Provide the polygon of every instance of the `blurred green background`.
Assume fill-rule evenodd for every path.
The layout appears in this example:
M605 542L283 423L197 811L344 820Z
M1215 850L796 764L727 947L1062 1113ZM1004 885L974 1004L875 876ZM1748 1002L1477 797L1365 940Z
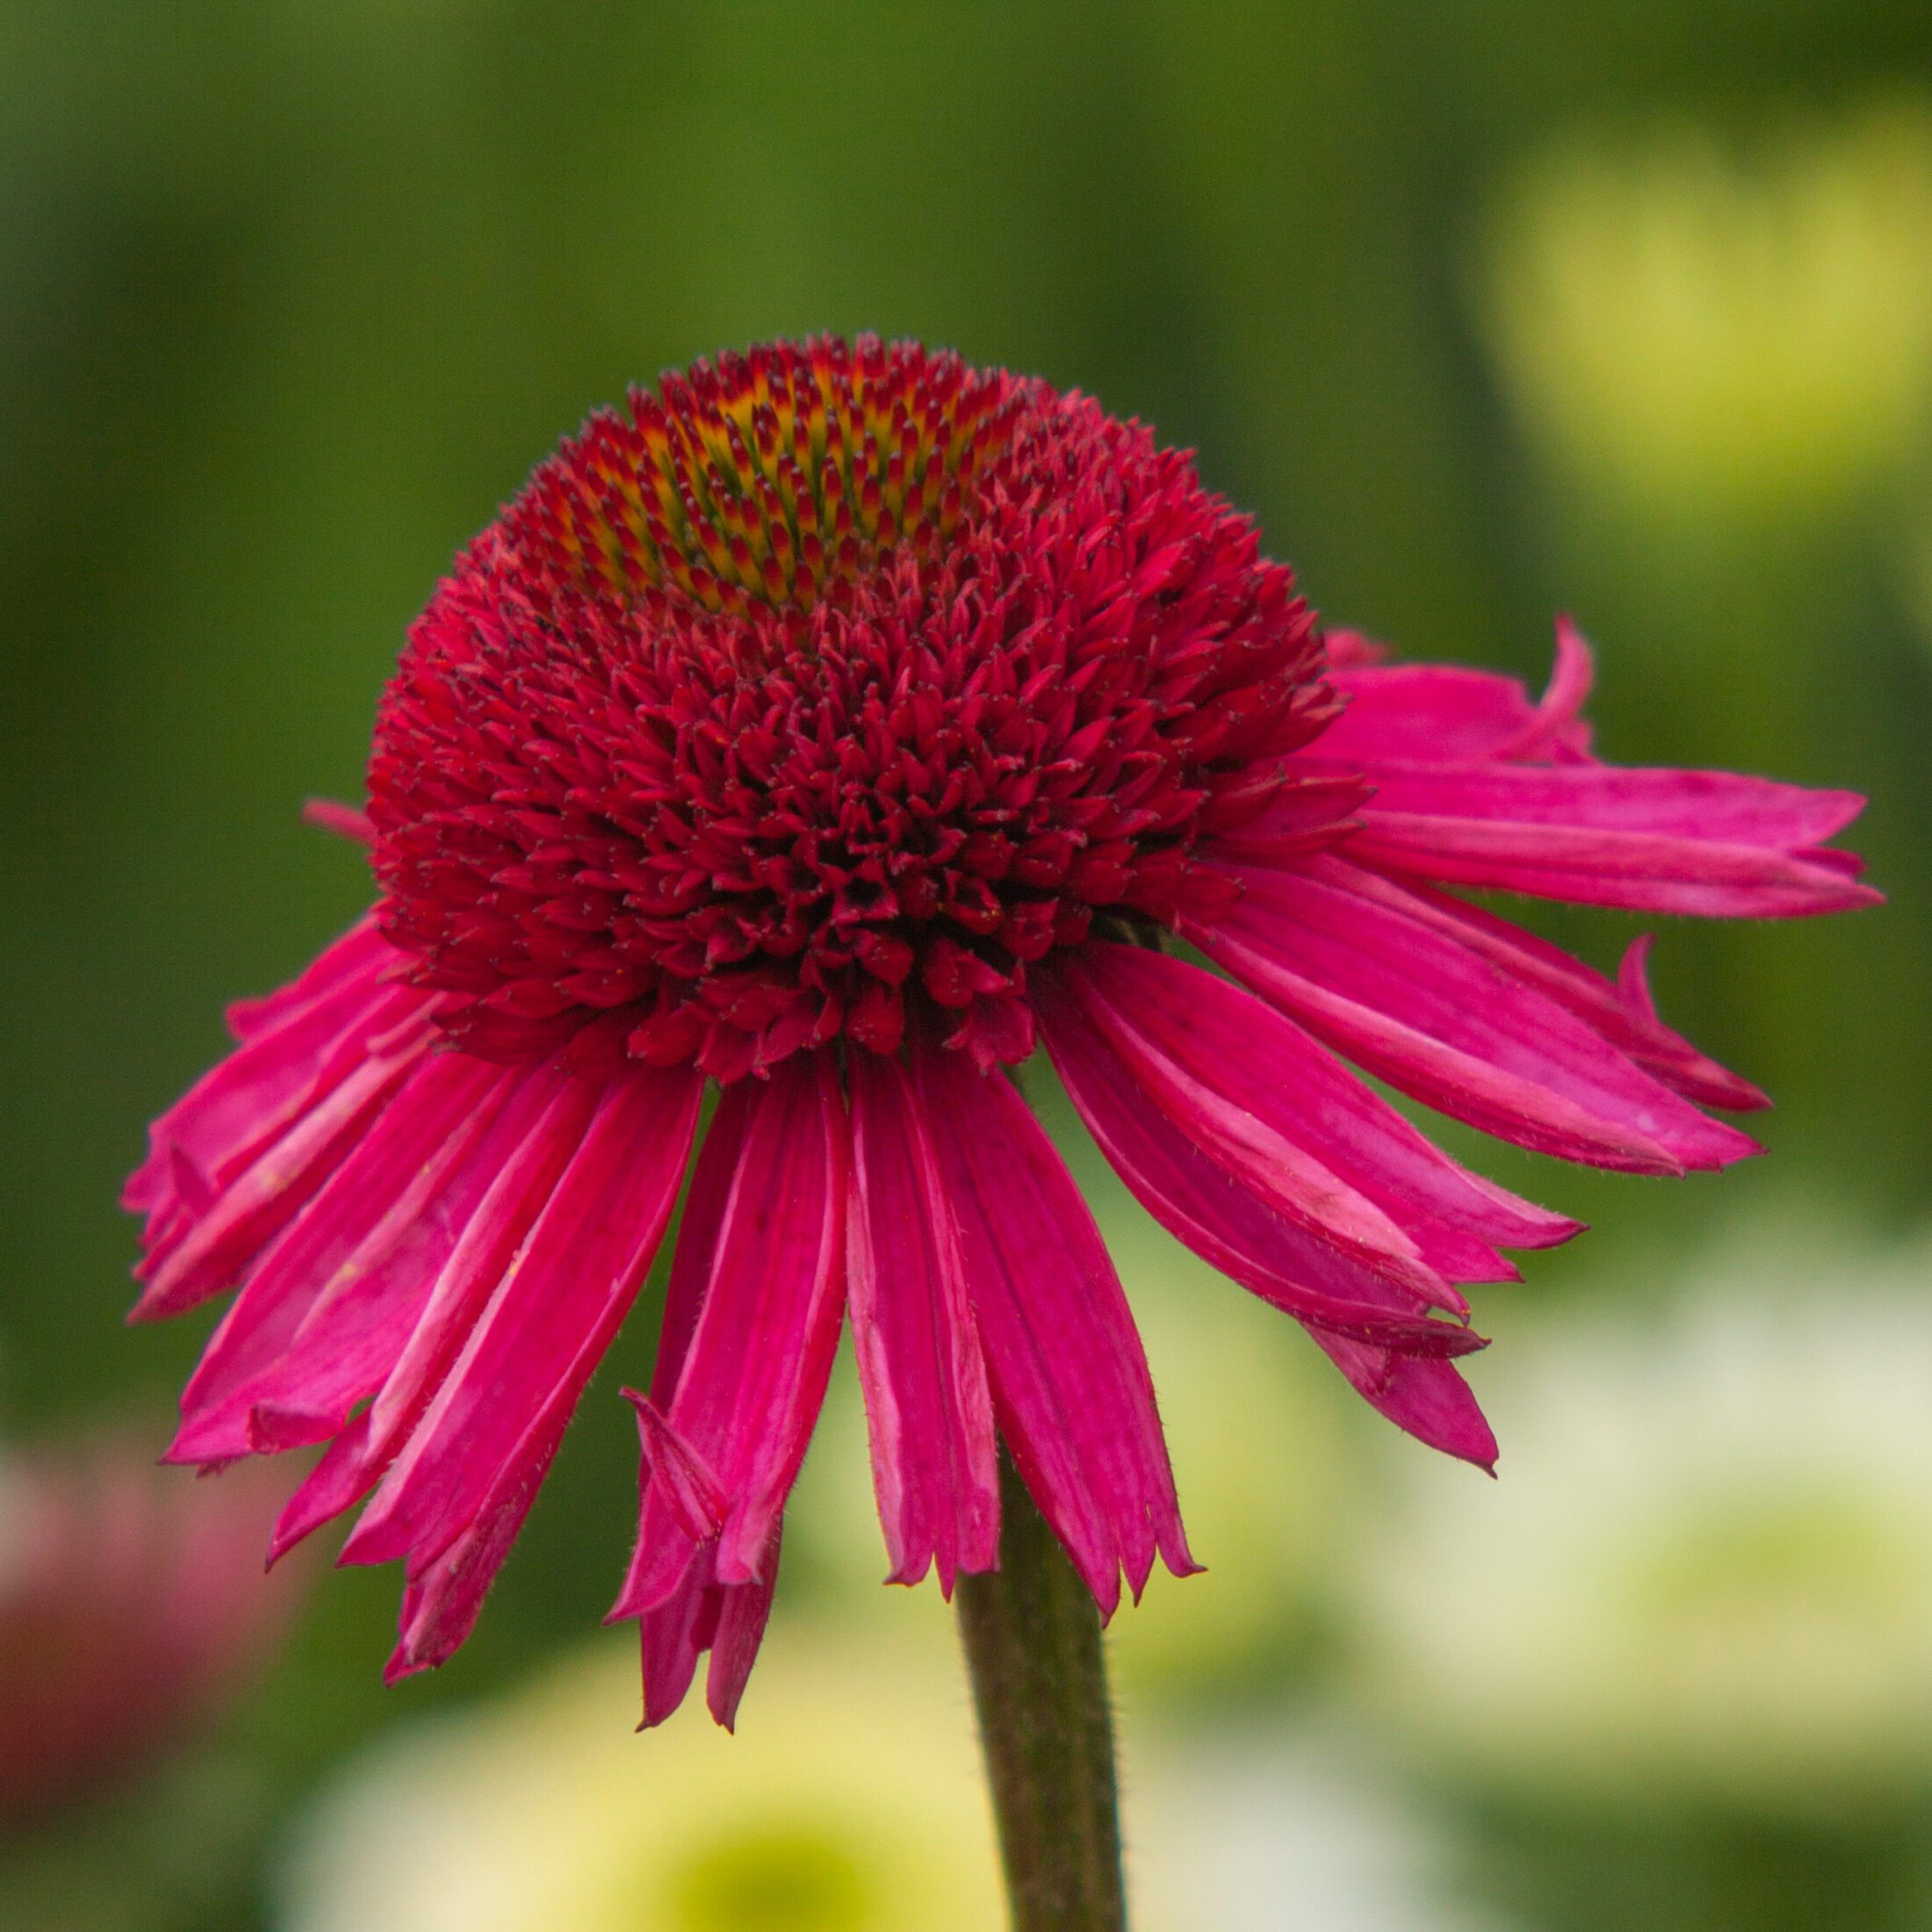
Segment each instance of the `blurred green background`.
M1499 1347L1474 1366L1515 1472L1539 1351L1585 1317L1668 1363L1673 1324L1719 1280L1741 1332L1779 1331L1780 1305L1921 1307L1932 1093L1932 12L1901 0L1366 1L1355 6L652 6L441 0L8 4L0 11L0 561L6 1031L0 1431L22 1444L129 1421L157 1445L206 1323L124 1333L133 1230L113 1205L148 1120L221 1049L221 1003L285 979L364 903L359 854L297 822L305 795L356 796L374 699L406 626L451 556L591 404L715 348L824 328L914 335L1085 389L1192 447L1328 615L1429 656L1544 675L1554 610L1573 609L1599 649L1601 745L1617 761L1731 765L1871 793L1855 838L1893 903L1858 919L1739 931L1670 926L1654 962L1665 1014L1777 1096L1764 1163L1679 1185L1573 1173L1448 1134L1458 1153L1597 1228L1477 1310ZM1365 1694L1380 1640L1459 1668L1454 1618L1410 1640L1363 1546L1405 1510L1482 1515L1489 1493L1337 1398L1295 1337L1153 1239L1071 1135L1142 1309L1208 1579L1155 1590L1119 1635L1149 1924L1576 1927L1926 1924L1932 1718L1899 1692L1856 1766L1804 1723L1766 1745L1791 1777L1676 1774L1577 1719L1479 1776L1460 1739ZM379 1690L397 1579L351 1571L317 1587L274 1669L163 1771L0 1842L0 1924L162 1928L328 1922L294 1844L378 1737L455 1704L485 1712L597 1622L631 1534L637 1328L595 1388L474 1642L436 1681ZM1843 1587L1766 1668L1836 1683L1826 1660L1887 1643L1932 1677L1931 1521L1881 1474L1931 1448L1932 1425L1852 1459L1809 1537L1785 1472L1741 1420L1708 1533L1738 1615ZM878 1591L848 1390L812 1460L780 1610L788 1631L935 1622L936 1604ZM1416 1848L1413 1889L1291 1920L1276 1895L1349 1841L1384 1875ZM1598 1391L1609 1437L1655 1460L1664 1498L1709 1433ZM612 1918L611 1925L869 1925L836 1889L766 1915ZM1855 1330L1932 1409L1932 1349L1904 1319ZM1539 914L1540 928L1611 964L1630 922ZM1564 1741L1631 1775L1571 1786L1546 1771ZM1885 1555L1868 1586L1837 1532L1874 1512ZM1836 1737L1864 1707L1844 1686L1820 1696ZM1245 1871L1250 1904L1205 1900Z

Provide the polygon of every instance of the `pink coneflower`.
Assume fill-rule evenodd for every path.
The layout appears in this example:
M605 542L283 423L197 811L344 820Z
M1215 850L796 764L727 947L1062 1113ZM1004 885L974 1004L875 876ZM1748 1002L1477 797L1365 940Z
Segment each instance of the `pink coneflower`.
M1193 1568L1136 1328L1092 1216L1006 1070L1044 1048L1095 1140L1157 1220L1303 1325L1371 1404L1430 1445L1486 1466L1496 1445L1453 1361L1477 1346L1460 1285L1514 1276L1500 1250L1558 1244L1578 1226L1464 1171L1344 1064L1517 1143L1581 1162L1661 1174L1725 1165L1755 1143L1699 1110L1764 1102L1659 1021L1636 944L1614 983L1445 887L1700 915L1798 916L1871 903L1854 858L1823 846L1862 801L1752 777L1602 765L1580 720L1590 660L1567 624L1546 696L1476 670L1392 665L1357 637L1322 632L1253 528L1144 429L1041 383L865 337L724 356L590 421L462 556L413 630L377 723L366 822L378 900L298 982L230 1015L241 1047L161 1119L126 1199L148 1216L141 1319L241 1287L187 1389L173 1459L198 1465L328 1441L277 1530L278 1550L368 1496L343 1559L407 1565L397 1675L443 1662L466 1636L570 1417L667 1232L700 1131L642 1431L642 1526L616 1614L642 1622L647 1718L674 1709L707 1648L710 1709L731 1721L769 1607L782 1516L849 1310L893 1580L989 1569L998 1553L1000 1441L1104 1614L1153 1567ZM1180 940L1229 977L1164 949Z

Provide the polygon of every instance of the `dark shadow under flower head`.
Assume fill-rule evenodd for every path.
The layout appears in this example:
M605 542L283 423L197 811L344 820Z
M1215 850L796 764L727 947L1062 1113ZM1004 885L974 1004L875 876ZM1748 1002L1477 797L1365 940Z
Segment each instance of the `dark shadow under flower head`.
M669 1225L711 1082L723 1092L691 1174L642 1437L640 1538L616 1612L641 1622L648 1720L675 1708L708 1648L711 1709L730 1722L768 1611L783 1511L849 1311L894 1581L993 1565L1001 1440L1103 1609L1189 1558L1140 1339L1090 1213L1003 1067L1043 1046L1093 1136L1150 1213L1232 1278L1299 1319L1368 1402L1426 1443L1486 1466L1496 1445L1453 1360L1478 1346L1460 1286L1515 1275L1500 1250L1560 1243L1577 1227L1461 1169L1336 1057L1504 1139L1574 1160L1651 1173L1723 1166L1755 1145L1701 1110L1764 1104L1657 1018L1636 943L1615 982L1445 888L1489 888L1640 911L1787 917L1869 903L1855 860L1824 845L1862 801L1750 777L1602 765L1582 722L1590 653L1566 624L1547 694L1473 669L1396 666L1351 633L1322 633L1253 529L1145 429L1042 384L865 337L723 357L591 421L462 557L414 629L379 714L364 822L380 892L375 909L288 989L230 1014L241 1047L160 1121L127 1201L148 1216L142 1317L241 1287L187 1390L174 1458L196 1464L328 1442L277 1532L279 1549L368 1496L344 1559L407 1565L399 1673L442 1662L465 1637L569 1419ZM1164 934L1198 946L1228 978L1164 953Z

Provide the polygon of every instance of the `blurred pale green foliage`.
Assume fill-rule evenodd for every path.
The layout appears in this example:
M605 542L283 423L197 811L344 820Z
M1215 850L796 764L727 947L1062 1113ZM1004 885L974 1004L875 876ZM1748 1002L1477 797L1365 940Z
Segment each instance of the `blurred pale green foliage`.
M1779 515L1735 514L1735 494L1686 468L1686 438L1768 477L1747 432L1806 345L1764 362L1717 354L1718 419L1669 425L1678 453L1637 501L1631 453L1672 444L1604 427L1604 408L1682 395L1634 301L1594 346L1542 321L1553 233L1562 288L1594 287L1662 224L1682 293L1719 305L1736 224L1829 156L1836 201L1911 227L1918 161L1863 161L1872 117L1921 133L1932 112L1932 16L1912 1L602 6L573 0L187 0L0 6L0 520L8 1103L0 1425L31 1434L103 1409L131 1411L156 1440L204 1330L121 1331L132 1229L113 1209L143 1122L219 1050L223 1001L276 984L360 908L359 857L296 821L311 792L353 796L376 693L405 628L453 551L591 404L705 351L831 327L955 342L971 357L1039 371L1196 447L1324 611L1423 655L1540 675L1552 613L1575 611L1602 662L1606 750L1626 761L1734 764L1873 795L1856 830L1894 904L1828 925L1744 932L1672 927L1658 956L1666 1013L1779 1096L1758 1171L1672 1186L1564 1171L1450 1135L1507 1183L1600 1224L1587 1280L1644 1312L1672 1244L1803 1184L1867 1226L1909 1221L1921 1208L1932 1143L1932 661L1914 608L1928 499L1923 370L1867 387L1775 448ZM1171 1382L1184 1501L1198 1491L1212 1575L1200 1584L1202 1648L1190 1650L1184 1585L1120 1644L1130 1701L1272 1704L1314 1696L1347 1610L1323 1581L1337 1518L1377 1506L1365 1463L1382 1429L1107 1193L1091 1151L1068 1135L1146 1309L1157 1381ZM184 1907L141 1858L77 1854L95 1887L124 1865L145 1925L254 1924L268 1818L383 1722L505 1683L602 1613L631 1535L634 1437L613 1388L648 1367L641 1319L588 1400L475 1640L449 1670L396 1694L377 1683L397 1584L387 1572L332 1577L280 1669L204 1770L248 1830L209 1835ZM787 1592L809 1608L881 1560L830 1530L800 1535ZM1539 919L1601 963L1628 937L1628 922ZM1497 1291L1478 1312L1506 1352L1525 1317ZM1574 1258L1539 1261L1531 1293L1569 1299ZM1213 1349L1242 1356L1215 1430ZM166 1835L133 1813L101 1828L142 1843ZM1880 276L1876 300L1900 329L1921 328ZM1253 1413L1280 1356L1282 1417ZM1619 393L1604 371L1640 362L1645 381ZM831 1434L859 1481L856 1426Z

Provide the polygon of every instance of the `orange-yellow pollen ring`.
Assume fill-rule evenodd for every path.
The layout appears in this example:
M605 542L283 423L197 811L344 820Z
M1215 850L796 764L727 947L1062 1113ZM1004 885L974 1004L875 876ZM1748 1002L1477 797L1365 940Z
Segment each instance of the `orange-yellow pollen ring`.
M588 425L573 461L542 472L516 516L519 539L548 555L566 578L597 580L626 601L650 602L653 593L716 613L742 614L754 602L804 612L820 601L846 602L857 576L885 552L902 546L930 555L953 534L977 478L1013 432L1011 384L998 373L972 371L954 357L928 357L861 337L851 349L835 342L723 357L664 381L660 395L632 392L629 420L607 413Z

